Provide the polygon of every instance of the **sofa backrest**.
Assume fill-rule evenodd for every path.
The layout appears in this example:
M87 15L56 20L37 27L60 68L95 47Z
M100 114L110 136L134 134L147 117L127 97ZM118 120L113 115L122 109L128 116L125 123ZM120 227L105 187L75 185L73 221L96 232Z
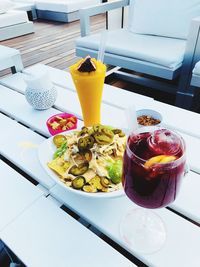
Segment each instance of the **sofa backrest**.
M146 34L163 36L183 39L187 39L188 34L191 21L194 18L200 16L200 0L130 0L129 28L134 33Z

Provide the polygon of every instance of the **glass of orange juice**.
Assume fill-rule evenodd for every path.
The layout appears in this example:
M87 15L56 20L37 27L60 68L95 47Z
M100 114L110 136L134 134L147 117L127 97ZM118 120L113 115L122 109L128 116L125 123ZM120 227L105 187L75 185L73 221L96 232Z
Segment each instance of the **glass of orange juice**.
M84 123L85 126L91 126L95 124L100 124L101 120L101 105L103 89L105 78L106 70L106 66L102 62L88 56L84 59L82 59L70 67L70 72L77 91L82 111Z

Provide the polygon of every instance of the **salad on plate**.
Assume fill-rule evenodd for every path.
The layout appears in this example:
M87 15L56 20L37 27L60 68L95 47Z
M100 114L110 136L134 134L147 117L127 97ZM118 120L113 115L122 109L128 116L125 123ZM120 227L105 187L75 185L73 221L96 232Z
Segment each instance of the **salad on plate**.
M66 134L59 134L53 137L52 141L55 147L55 150L51 160L47 164L50 169L55 172L59 179L68 187L88 193L109 192L113 192L123 188L121 183L122 173L122 160L126 143L126 134L120 129L116 129L108 126L100 125L95 125L92 127L84 127L80 130L75 130Z

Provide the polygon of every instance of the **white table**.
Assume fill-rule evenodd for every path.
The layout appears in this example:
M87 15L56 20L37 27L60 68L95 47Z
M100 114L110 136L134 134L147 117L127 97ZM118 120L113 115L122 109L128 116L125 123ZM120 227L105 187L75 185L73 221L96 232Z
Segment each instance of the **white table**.
M125 109L128 104L135 104L136 108L153 108L159 110L163 115L165 124L179 131L186 141L188 158L191 170L183 182L179 196L169 209L165 208L154 211L161 217L167 230L167 239L165 245L156 253L147 255L139 253L125 243L119 235L119 226L121 219L126 212L136 206L125 197L109 200L90 200L86 198L81 199L73 194L66 193L64 189L54 183L46 174L40 166L37 156L37 146L49 135L44 125L45 120L51 115L59 111L68 111L77 115L80 120L78 125L82 125L82 116L73 84L69 75L65 72L41 65L37 65L25 70L25 72L34 73L42 68L48 69L54 82L58 88L58 98L54 107L46 111L38 112L33 110L26 102L24 95L25 85L23 81L24 74L20 73L15 74L0 81L0 111L4 113L0 115L0 123L9 126L2 129L3 139L10 142L0 142L0 153L35 180L42 195L32 204L27 204L27 208L12 219L0 233L3 241L29 266L56 266L65 266L68 261L70 266L91 266L88 262L82 262L74 253L74 247L83 248L81 259L88 249L84 245L86 241L93 252L92 266L135 266L139 266L143 263L149 266L164 267L175 266L190 267L200 267L200 256L199 252L200 242L200 208L200 169L199 162L200 140L200 115L155 101L153 99L105 85L102 105L103 123L110 124L121 127L126 123ZM92 233L93 229L102 236L106 236L115 244L115 249ZM98 256L100 251L111 261L106 264L105 260ZM75 214L80 217L78 222L71 218L70 214ZM74 212L65 213L61 208L62 205ZM79 222L93 226L87 229L82 226ZM78 231L79 241L73 234ZM27 237L31 246L27 247ZM94 261L96 256L100 262ZM0 205L0 214L2 214L2 209ZM133 263L126 258L127 256Z

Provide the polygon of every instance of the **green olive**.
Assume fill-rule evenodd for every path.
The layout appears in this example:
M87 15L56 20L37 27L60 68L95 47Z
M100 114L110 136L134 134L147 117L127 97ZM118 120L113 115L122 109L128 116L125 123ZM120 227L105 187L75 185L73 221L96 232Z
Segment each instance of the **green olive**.
M118 134L120 138L121 137L124 137L125 135L125 133L121 131L122 132Z
M85 178L83 176L79 176L75 178L72 182L72 187L75 189L82 189L86 182Z
M103 126L102 126L98 128L99 130L100 131L96 131L93 136L94 136L96 142L101 145L109 144L113 142L114 135L113 131Z
M91 179L90 178L89 184L98 190L100 190L101 191L103 186L102 186L101 182L101 178L97 175L96 176Z
M110 180L106 177L101 177L101 181L100 179L102 185L104 186L102 187L107 187L105 188L109 187L110 183Z
M121 137L124 137L125 135L125 133L120 129L114 129L112 131L114 134L118 134L120 138Z
M84 126L84 128L83 126L81 130L78 135L78 136L82 136L88 133L89 131L89 129L88 128Z
M114 139L104 134L100 133L95 133L94 136L96 142L101 145L104 145L112 143L113 140Z
M77 165L79 166L74 165L70 168L69 173L70 174L75 175L73 176L78 176L82 175L87 171L89 167L89 163L88 162L84 162L84 163Z
M83 191L90 193L96 193L97 191L97 189L91 185L84 185L83 187Z
M53 142L56 146L58 148L66 141L66 137L63 135L55 135L53 138Z
M101 131L103 127L102 125L98 124L95 125L94 124L92 128L94 133L98 132L102 132Z
M113 131L109 129L104 127L102 130L102 133L107 136L113 139L114 135Z
M122 132L122 130L120 129L114 129L111 131L115 134L118 134Z
M94 138L91 136L85 136L87 137L80 138L78 141L78 145L79 151L89 150L89 149L93 147L94 143Z

